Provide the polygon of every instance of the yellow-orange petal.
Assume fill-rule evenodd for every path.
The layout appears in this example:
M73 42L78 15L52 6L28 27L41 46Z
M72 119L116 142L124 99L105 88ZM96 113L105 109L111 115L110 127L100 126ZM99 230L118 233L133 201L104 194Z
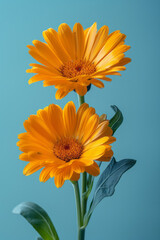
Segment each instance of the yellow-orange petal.
M49 167L47 168L45 167L41 172L39 178L40 182L46 182L50 177L50 172L52 168L53 167Z
M97 64L98 69L101 69L102 72L102 70L107 68L113 64L114 66L114 64L118 64L118 62L124 58L124 54L123 53L129 49L130 49L130 46L122 45L123 46L119 46L117 47L113 50L106 56Z
M119 31L116 31L111 34L109 36L104 46L100 51L97 56L94 60L94 62L97 64L98 63L113 50L120 42L124 40L125 36L125 35L120 33Z
M77 135L79 139L81 139L84 133L84 131L87 121L89 121L89 119L94 113L95 115L95 109L91 107L88 108L84 111L82 116L81 117L79 123L79 127L78 125L76 131L76 135Z
M28 133L29 132L34 138L36 138L38 137L44 140L45 139L50 140L48 141L53 141L54 139L54 135L55 134L51 133L50 129L48 129L47 124L48 123L44 122L39 118L35 115L31 115L29 119L24 122L24 127Z
M85 86L83 86L79 84L77 84L76 88L75 86L75 91L76 91L78 95L83 96L87 93L87 87Z
M82 25L80 23L76 23L73 28L73 33L75 37L75 45L76 59L80 60L83 56L85 44L84 31Z
M100 169L97 163L95 161L91 166L87 167L85 167L85 171L91 175L96 176L98 176L100 173Z
M102 137L98 139L91 142L87 143L84 144L84 152L88 150L93 148L94 150L94 148L105 144L106 142L108 144L110 137L111 136L104 136L106 137Z
M43 167L44 166L39 164L41 163L37 162L31 162L27 164L23 171L23 174L27 176L32 174L37 171Z
M96 114L92 115L89 119L87 123L86 121L86 124L84 128L84 134L82 138L81 137L81 141L84 145L85 143L93 133L94 133L98 126L99 122L99 116Z
M85 39L86 43L85 42L86 47L85 45L84 59L87 60L89 59L90 53L94 43L96 35L97 29L97 25L95 22L90 28L86 36L86 41Z
M106 120L107 119L107 115L106 114L102 114L99 118L100 123Z
M110 121L104 121L102 122L101 122L96 130L91 137L89 141L90 142L91 142L100 138L107 136L111 136L113 132L111 128L108 126L109 122Z
M61 43L67 52L69 56L71 56L72 59L75 59L75 46L74 35L72 31L69 26L65 23L63 23L59 26L58 31L58 35Z
M63 174L58 174L60 175L56 175L54 178L54 181L57 188L59 188L63 186L65 180L64 179Z
M96 57L99 52L103 47L107 40L108 36L109 30L108 26L104 26L100 28L97 34L92 48L90 53L89 60L92 61L93 61L95 57Z
M97 87L99 88L103 88L104 86L104 85L100 80L96 79L91 79L90 83L91 81L91 85L92 84Z
M106 149L105 154L101 157L98 159L96 160L98 161L102 161L100 162L105 161L107 162L110 161L110 160L113 155L113 151L110 149Z
M95 149L90 149L82 153L81 157L85 159L89 160L93 159L91 160L96 160L102 156L104 155L106 149L107 148L103 145L99 146L94 148Z
M65 132L66 136L73 135L74 135L75 128L76 124L76 109L74 104L71 100L71 102L68 102L65 106L63 112L63 117L65 128Z
M65 89L65 90L62 88L61 88L57 90L56 95L55 94L56 99L61 99L67 95L70 91L69 89Z
M45 40L48 44L52 50L59 60L63 63L69 60L70 58L70 57L67 53L63 46L59 40L58 33L53 29L51 28L43 32L43 36Z
M78 181L80 177L80 174L79 174L75 172L73 172L73 173L70 180L73 181Z
M51 68L54 68L56 66L52 64L54 63L53 62L49 62L43 55L39 53L37 49L34 47L30 50L29 49L29 54L39 62L42 64L45 64L43 65L47 66Z

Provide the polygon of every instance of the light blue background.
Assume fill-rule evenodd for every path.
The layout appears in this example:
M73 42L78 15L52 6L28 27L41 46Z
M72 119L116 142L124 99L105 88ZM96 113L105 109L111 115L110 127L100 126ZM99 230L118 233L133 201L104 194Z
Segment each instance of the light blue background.
M122 77L116 76L110 84L106 82L104 90L93 87L86 97L86 101L92 106L96 108L99 114L106 112L109 118L114 114L109 105L115 104L121 109L124 115L124 123L116 134L117 140L113 147L116 159L133 158L138 160L136 166L126 173L122 178L117 187L113 197L103 200L96 209L86 230L86 240L118 240L160 240L160 158L159 135L159 124L160 120L159 105L159 63L159 44L160 40L159 27L159 14L160 6L158 0L151 1L137 0L132 1L124 0L68 1L44 1L40 0L30 1L5 1L1 0L0 13L1 32L0 43L0 76L1 80L0 93L0 110L1 114L0 121L1 130L0 135L1 156L0 179L0 238L6 240L22 240L34 239L38 236L34 229L21 217L11 213L13 207L24 201L33 201L45 208L51 217L60 236L60 240L76 240L76 218L74 196L71 184L67 181L61 189L56 189L52 178L46 183L40 183L38 178L39 172L26 178L22 173L25 163L17 159L20 153L16 145L18 133L24 132L23 122L31 114L35 114L39 108L43 108L51 103L55 103L63 107L68 101L73 100L78 107L76 94L72 92L61 101L56 101L54 97L55 93L54 87L43 88L41 82L29 86L27 82L31 75L25 72L31 62L35 62L29 54L26 45L31 43L34 38L43 41L42 31L50 27L57 29L61 23L67 22L72 28L75 22L79 22L86 28L90 26L96 21L99 28L104 25L108 25L111 32L119 29L127 35L126 43L132 47L126 55L132 58L132 63L127 65L127 70L122 73Z

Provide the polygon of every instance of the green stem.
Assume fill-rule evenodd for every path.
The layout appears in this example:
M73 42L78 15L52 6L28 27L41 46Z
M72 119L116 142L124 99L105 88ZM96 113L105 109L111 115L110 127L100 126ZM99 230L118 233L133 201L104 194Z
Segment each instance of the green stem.
M86 197L85 199L84 194L86 191L87 178L87 174L85 171L82 175L82 184L81 199L81 209L82 217L82 221L84 221L84 217L86 212L87 202ZM83 229L79 229L79 238L80 240L84 240L85 236L85 228ZM85 101L84 96L79 96L78 94L79 104L79 105L83 104Z
M83 223L82 219L81 208L80 197L79 186L78 181L72 181L72 182L74 189L76 202L77 214L77 218L78 228L80 231L80 227L81 227ZM81 240L81 238L79 239Z
M78 95L79 105L79 106L85 102L84 96L82 96Z
M85 171L82 175L82 190L81 199L82 213L82 219L83 219L86 212L86 210L87 202L84 196L84 194L86 191L87 178L87 174ZM79 101L79 105L83 104L85 101L84 96L79 96L78 94Z
M84 240L85 238L85 229L79 229L78 236L78 240Z
M82 192L81 199L82 213L82 219L84 219L84 216L86 212L87 202L86 198L85 198L84 194L86 191L87 176L87 174L85 171L82 175Z

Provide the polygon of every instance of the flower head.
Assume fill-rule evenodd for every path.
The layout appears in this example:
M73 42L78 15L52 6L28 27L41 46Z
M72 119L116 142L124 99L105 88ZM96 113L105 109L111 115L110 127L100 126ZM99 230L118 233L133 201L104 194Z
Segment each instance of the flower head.
M113 153L110 144L116 140L112 135L112 131L108 124L110 122L103 117L101 118L95 113L95 109L89 106L85 103L81 105L77 112L76 111L73 101L66 104L63 110L57 105L52 104L42 110L38 110L37 115L32 115L24 122L24 126L27 132L23 133L18 136L20 140L17 144L22 152L19 159L29 162L24 169L23 174L29 175L43 168L40 175L40 181L45 182L50 178L54 177L55 185L60 188L66 180L78 181L81 173L85 171L94 176L97 176L100 172L99 165L94 161L109 161Z
M107 26L102 26L97 33L97 26L95 22L91 27L84 30L81 24L77 23L73 26L73 32L67 24L64 23L59 26L58 32L51 28L43 32L43 36L46 42L46 44L37 40L32 41L34 46L28 45L30 55L43 65L33 63L29 65L33 67L26 72L35 73L37 74L29 79L29 84L35 82L44 80L43 84L46 86L54 85L58 89L56 93L56 98L60 99L67 95L70 91L74 90L81 96L85 95L87 91L87 87L92 84L100 88L104 87L103 82L99 80L111 81L111 79L105 76L112 75L120 75L119 71L125 70L124 64L125 65L130 62L130 58L126 58L124 54L130 47L124 44L126 35L116 31L110 34Z

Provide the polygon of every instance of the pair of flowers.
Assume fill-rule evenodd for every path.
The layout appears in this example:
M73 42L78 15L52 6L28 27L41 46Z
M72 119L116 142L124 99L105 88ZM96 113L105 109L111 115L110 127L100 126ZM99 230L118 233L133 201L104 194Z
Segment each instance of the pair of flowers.
M94 161L109 161L113 154L110 144L116 140L112 135L112 131L109 126L109 122L104 114L100 117L95 113L95 109L84 103L80 106L77 112L73 102L68 102L63 110L58 105L52 104L42 110L38 110L37 115L32 115L24 122L24 126L27 132L23 133L18 136L20 140L17 144L22 152L19 159L29 162L24 169L24 174L29 175L43 168L40 175L40 181L44 182L53 177L57 187L61 187L65 180L78 181L81 172L87 172L96 177L100 172L99 165ZM44 86L54 85L58 89L56 93L56 98L60 99L64 97L71 91L75 90L82 99L91 85L101 88L105 86L101 80L110 81L112 80L105 76L112 75L120 75L119 71L125 70L124 65L130 62L130 58L126 58L124 54L130 47L125 45L124 42L126 36L118 31L116 31L108 35L108 26L103 26L97 33L97 26L95 22L91 27L84 30L81 24L76 23L72 31L67 24L60 24L57 32L51 28L42 33L46 43L43 43L37 40L33 41L34 46L29 45L29 53L38 61L42 64L29 64L33 67L26 72L37 73L28 81L31 83L44 80Z

